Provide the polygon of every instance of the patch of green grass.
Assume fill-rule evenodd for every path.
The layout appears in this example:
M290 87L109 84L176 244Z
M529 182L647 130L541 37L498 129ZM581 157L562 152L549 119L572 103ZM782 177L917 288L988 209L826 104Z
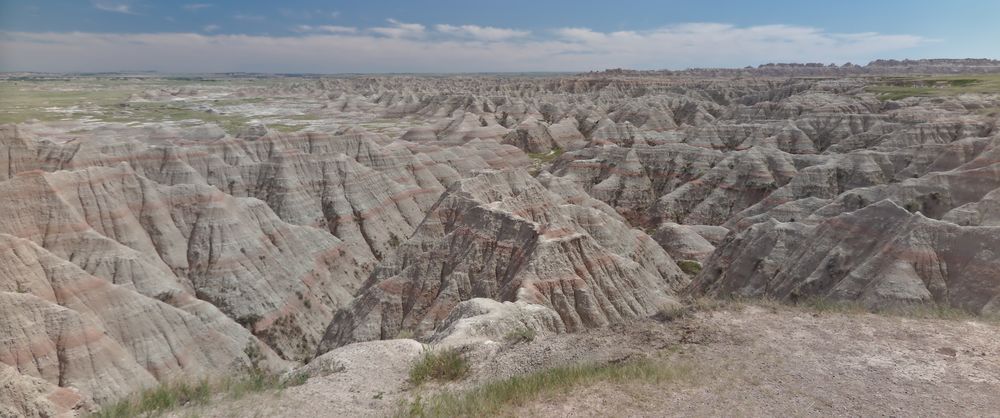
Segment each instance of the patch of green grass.
M518 329L511 331L505 335L504 340L511 344L517 344L530 342L534 340L536 336L536 332L533 328L523 327Z
M692 275L697 275L702 269L701 263L695 260L680 260L676 262L678 266L685 274Z
M183 382L165 383L104 407L89 417L94 418L124 418L142 416L157 416L184 406L195 405L203 405L215 398L239 399L249 394L270 391L278 391L306 383L310 375L304 372L297 372L285 377L259 370L253 370L243 374L212 381L205 379L194 382Z
M195 383L185 383L181 382L165 384L144 391L135 396L111 405L103 407L100 411L91 415L92 418L118 418L140 416L140 415L155 416L184 405L193 404L197 405L206 403L211 399L213 391L212 386L206 379Z
M468 361L458 350L453 349L436 350L427 350L424 354L414 365L410 372L410 381L415 385L419 385L429 380L446 381L458 380L466 376L470 368Z
M539 161L543 163L547 163L554 160L564 153L562 149L557 147L546 153L528 153L528 156L532 159Z
M302 121L319 120L323 118L317 115L311 114L297 114L299 115L294 115L282 116L282 118L292 120L304 120Z
M34 119L45 121L59 120L69 117L68 113L55 110L77 107L79 111L105 106L111 106L122 102L136 90L101 84L88 85L66 82L9 82L0 82L0 123L19 123Z
M280 132L287 133L292 133L300 131L308 126L304 125L293 125L277 123L275 124L267 124L267 128L273 130Z
M205 123L214 123L231 134L235 134L247 126L249 118L240 115L212 113L186 107L172 103L133 103L126 106L105 107L100 111L88 115L100 121L125 123L134 122L154 122L196 120Z
M977 75L936 76L928 77L886 77L866 87L867 91L877 94L880 100L898 100L910 97L943 97L969 93L980 94L1000 94L1000 75L994 74Z
M681 364L672 364L662 361L648 359L610 364L589 364L554 368L522 376L516 376L508 379L486 384L478 388L463 393L444 393L435 395L425 399L419 396L401 406L398 416L411 417L495 416L501 413L507 408L525 405L529 402L552 395L569 393L574 388L605 382L621 384L644 383L661 384L685 379L692 375L693 367Z
M793 302L766 297L756 298L733 298L730 303L746 305L753 305L772 308L789 307L800 309L816 313L832 313L849 315L866 314L874 314L919 319L960 320L969 320L993 322L996 318L976 314L962 309L927 303L887 303L883 306L875 307L868 306L861 302L855 301L836 300L817 296L813 296L799 299Z
M141 416L152 417L188 405L197 405L204 404L216 397L239 399L248 394L274 390L278 391L304 384L310 377L307 372L299 371L284 377L264 370L260 366L264 358L258 346L251 342L245 347L244 352L250 360L251 365L244 373L215 380L204 379L194 382L179 381L167 383L145 390L111 405L104 406L97 412L89 416L93 418L123 418Z

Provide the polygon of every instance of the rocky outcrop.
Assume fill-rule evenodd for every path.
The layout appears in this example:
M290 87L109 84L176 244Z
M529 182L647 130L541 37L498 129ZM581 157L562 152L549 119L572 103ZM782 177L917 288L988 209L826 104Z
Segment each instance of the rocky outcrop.
M0 362L0 417L27 417L31 418L54 417L73 417L93 409L93 404L85 396L75 389L59 387L44 380L20 374L17 370Z
M49 174L25 174L0 185L8 196L31 195L35 197L10 205L19 214L0 221L0 231L26 238L88 273L116 284L129 286L144 295L198 311L212 306L264 339L287 358L306 358L335 310L347 302L364 279L370 259L322 230L283 223L262 201L236 199L212 187L191 185L163 186L137 175L126 164L112 168L93 168L81 171ZM193 297L211 304L204 307L190 306ZM22 204L35 210L18 209ZM236 353L246 344L241 342Z
M939 305L992 315L1000 313L1000 265L993 251L1000 243L1000 231L995 227L968 227L931 219L912 213L888 200L883 200L859 210L830 218L816 225L770 221L754 225L727 240L706 263L705 267L692 284L692 292L724 296L767 296L784 299L819 297L841 300L856 300L873 307L910 303Z
M522 172L493 170L453 184L410 239L402 245L394 260L383 263L352 305L338 314L327 331L321 351L355 341L390 338L403 330L411 330L420 335L428 334L447 320L450 313L460 302L474 298L524 302L546 306L558 314L561 324L556 329L576 330L603 325L651 313L687 282L668 255L647 236L592 210L567 203ZM624 235L595 237L591 234L604 228L619 227Z

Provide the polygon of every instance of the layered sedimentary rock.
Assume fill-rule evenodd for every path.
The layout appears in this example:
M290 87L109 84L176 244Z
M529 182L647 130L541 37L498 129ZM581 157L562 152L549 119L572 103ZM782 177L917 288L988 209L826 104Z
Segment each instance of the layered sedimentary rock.
M964 309L973 312L994 315L1000 313L1000 267L995 251L1000 243L1000 228L984 226L961 226L912 213L888 200L883 200L860 210L833 217L815 225L771 221L755 225L733 236L708 260L702 273L694 281L692 291L714 295L767 296L792 299L820 297L842 300L857 300L874 307L905 303L925 303Z
M181 88L170 83L149 87L114 106L59 109L59 121L0 126L0 195L5 197L0 225L0 351L1 414L38 416L70 413L176 377L219 375L248 364L247 348L262 352L269 366L308 359L335 346L405 334L446 345L493 339L524 328L558 334L627 321L673 303L677 294L758 295L789 299L818 297L861 301L875 308L895 304L932 304L997 314L996 240L1000 203L1000 96L988 93L951 94L950 89L978 90L986 84L925 80L931 92L910 97L877 94L898 79L834 76L963 68L975 73L995 70L995 61L929 61L876 62L868 66L767 65L752 69L669 72L614 71L545 77L490 76L281 78L264 83L219 82ZM181 110L183 120L129 120L150 111ZM185 118L200 113L212 124Z
M92 403L76 389L60 387L41 379L20 374L17 370L5 364L0 364L0 417L73 417L93 408Z
M338 314L328 330L321 351L351 342L392 337L405 329L426 335L444 322L458 303L477 297L542 305L558 314L560 323L550 325L553 330L575 330L603 325L650 313L671 299L671 295L687 282L670 257L646 235L596 210L572 204L548 190L536 180L519 171L490 171L458 182L452 186L409 240L401 246L395 258L383 263L352 305Z

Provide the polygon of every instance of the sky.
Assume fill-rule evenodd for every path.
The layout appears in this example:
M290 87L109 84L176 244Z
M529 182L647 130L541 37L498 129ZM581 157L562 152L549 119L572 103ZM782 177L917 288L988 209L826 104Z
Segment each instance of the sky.
M136 0L0 0L0 71L88 72L111 71L325 73L436 73L475 72L586 71L613 68L652 69L680 69L696 67L739 67L774 62L866 63L877 58L1000 58L1000 1L859 0L778 0L588 1L576 0L432 1L202 0L188 1Z

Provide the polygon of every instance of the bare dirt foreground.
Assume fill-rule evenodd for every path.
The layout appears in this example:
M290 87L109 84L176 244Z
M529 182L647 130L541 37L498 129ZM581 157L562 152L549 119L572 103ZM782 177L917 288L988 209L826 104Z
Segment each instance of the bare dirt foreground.
M477 343L466 350L473 369L465 381L440 386L413 388L406 382L409 365L420 355L420 346L409 340L355 344L325 355L309 366L335 371L279 393L264 394L176 411L172 416L223 417L227 416L300 417L406 415L405 406L419 395L425 398L444 391L464 391L489 381L552 367L580 363L615 363L643 357L665 361L682 371L677 378L665 383L600 381L557 391L521 405L511 405L503 411L514 416L988 416L1000 413L1000 325L966 320L919 319L869 314L821 312L793 307L733 304L673 320L649 320L576 334L540 336L530 343Z

